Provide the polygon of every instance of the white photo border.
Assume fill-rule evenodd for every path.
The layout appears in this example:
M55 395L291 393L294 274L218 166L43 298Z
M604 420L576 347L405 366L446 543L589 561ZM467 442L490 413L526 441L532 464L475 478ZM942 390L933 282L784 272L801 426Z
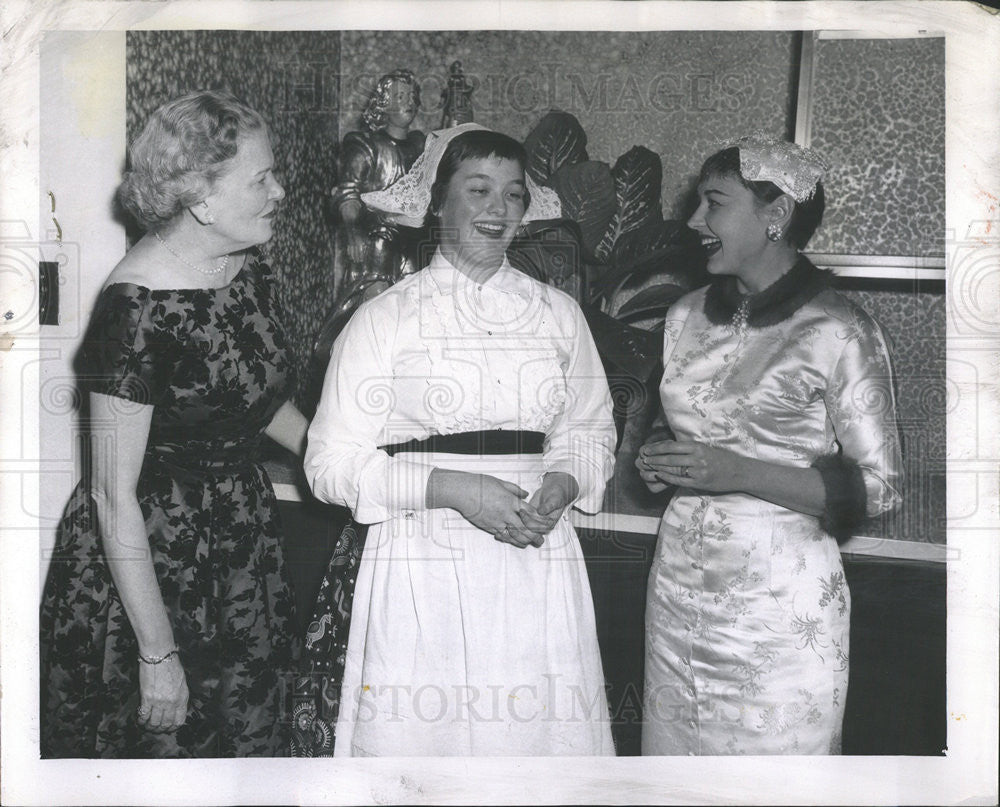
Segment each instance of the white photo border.
M48 238L39 179L39 40L49 30L106 31L183 28L249 28L259 30L431 29L614 30L812 30L842 28L888 35L914 29L940 31L946 37L947 101L948 362L974 366L971 384L958 377L949 384L948 471L966 480L948 488L948 754L943 757L702 758L276 759L119 761L38 759L37 557L31 531L38 495L38 457L24 447L39 445L38 416L25 402L38 399L38 331L0 332L0 563L2 714L0 802L13 804L293 804L431 803L780 804L995 804L997 799L998 489L1000 397L997 329L983 324L1000 321L998 197L1000 193L1000 70L991 54L1000 53L1000 20L984 7L958 2L593 2L525 0L406 2L302 2L235 0L154 3L75 0L38 4L16 1L3 6L2 140L0 218L5 227L25 225L24 238L37 243ZM35 290L0 270L2 309L31 303Z

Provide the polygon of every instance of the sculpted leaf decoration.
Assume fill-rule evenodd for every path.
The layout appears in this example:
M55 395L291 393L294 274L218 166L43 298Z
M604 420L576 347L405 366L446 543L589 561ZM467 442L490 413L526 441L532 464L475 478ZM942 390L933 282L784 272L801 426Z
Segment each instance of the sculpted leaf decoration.
M595 256L602 262L609 261L617 241L623 235L639 228L651 221L662 220L661 204L662 164L657 154L642 146L634 146L617 160L612 170L617 206L616 212L608 226L595 250Z
M640 380L646 380L661 358L663 339L662 329L658 331L651 331L628 325L591 305L583 305L582 309L597 348L607 368L613 367L623 369L631 376Z
M513 267L538 280L568 291L572 280L580 275L583 265L582 235L579 226L571 219L560 219L532 222L525 226L508 248L507 257Z
M580 229L584 248L588 258L594 255L594 251L614 216L617 208L615 186L610 167L605 163L594 160L573 164L565 164L551 177L549 184L560 197L564 216L576 222Z
M546 114L525 139L524 146L528 156L527 172L534 181L540 184L547 184L550 178L563 166L584 162L589 159L586 149L587 136L576 117L566 112L552 111Z
M628 299L615 313L615 317L622 322L629 323L644 319L653 318L661 319L670 305L688 291L686 287L673 283L660 283L641 290Z
M613 251L611 265L601 279L600 291L609 298L614 296L618 289L625 286L636 287L654 275L672 276L672 281L690 290L708 282L705 266L705 256L696 233L688 228L683 222L674 220L653 220L620 236Z

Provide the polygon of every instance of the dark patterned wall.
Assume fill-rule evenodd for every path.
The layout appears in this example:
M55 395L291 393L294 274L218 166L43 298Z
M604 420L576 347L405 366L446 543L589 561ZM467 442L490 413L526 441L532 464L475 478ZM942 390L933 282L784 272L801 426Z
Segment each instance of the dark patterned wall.
M902 442L905 476L902 508L878 525L871 525L870 533L934 543L945 543L946 484L945 473L946 447L946 353L945 348L946 314L944 293L928 291L853 291L844 289L844 293L860 305L883 325L890 341L896 379L899 431Z
M809 246L814 251L866 255L943 255L945 182L944 169L944 39L853 40L821 40L817 43L811 143L835 165L826 183L829 201L823 225Z
M320 322L333 303L334 281L332 243L324 211L324 192L334 184L334 160L338 124L337 79L340 39L336 32L144 31L127 33L127 130L131 142L151 112L164 101L195 89L227 89L262 114L273 130L276 173L286 192L273 237L266 249L279 282L279 292L286 311L286 323L300 369L300 390L305 389L311 344Z

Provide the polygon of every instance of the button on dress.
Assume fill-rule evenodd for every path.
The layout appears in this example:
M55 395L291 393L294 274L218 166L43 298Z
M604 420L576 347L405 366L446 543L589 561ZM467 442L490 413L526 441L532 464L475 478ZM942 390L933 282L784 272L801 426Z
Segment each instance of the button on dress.
M850 596L836 539L823 530L818 519L742 493L711 494L688 488L677 489L662 519L647 592L643 754L839 754L849 668ZM841 451L860 466L867 496L867 515L883 513L897 504L900 461L893 409L893 383L887 347L878 325L864 311L833 290L826 287L778 323L763 327L713 323L705 314L706 288L683 297L666 315L661 402L675 439L697 441L755 459L806 469L818 459Z
M305 471L318 498L351 507L356 521L370 525L357 575L335 748L335 755L601 755L614 753L590 588L578 537L565 514L540 548L511 546L472 526L456 510L425 508L427 478L434 466L492 475L534 492L546 470L571 472L581 487L576 506L595 513L612 470L615 432L606 377L581 312L573 299L514 270L507 264L479 288L437 253L428 267L361 306L335 345L319 408L310 429ZM391 457L377 447L435 435L496 429L539 431L546 435L543 454L487 455L400 452Z

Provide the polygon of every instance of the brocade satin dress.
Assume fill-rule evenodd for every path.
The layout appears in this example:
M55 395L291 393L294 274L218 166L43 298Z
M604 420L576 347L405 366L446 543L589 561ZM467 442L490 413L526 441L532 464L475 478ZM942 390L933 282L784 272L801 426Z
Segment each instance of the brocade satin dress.
M815 518L742 493L714 494L679 487L662 519L647 591L643 755L839 754L849 666L850 596L836 539ZM900 455L894 420L893 384L887 347L878 325L856 305L826 286L825 276L804 259L764 296L768 299L744 324L732 324L730 309L715 316L708 286L685 296L670 309L665 322L664 370L660 393L666 419L677 440L693 440L772 463L804 468L839 452L854 463L860 505L869 516L884 512L899 503Z
M319 407L310 430L304 470L318 498L350 507L357 522L370 525L357 574L335 746L337 756L508 755L609 755L614 753L590 588L579 541L565 513L541 547L516 548L474 527L453 509L425 509L426 480L434 466L492 475L533 492L546 471L567 471L580 483L576 508L596 513L613 467L615 431L606 377L579 307L570 297L505 265L485 283L476 286L437 252L429 265L360 307L335 345ZM445 453L386 453L377 447L438 435L500 429L544 432L544 453L482 456Z
M287 749L280 700L280 676L292 670L294 637L293 601L284 570L277 503L268 477L256 460L265 427L291 391L293 368L268 270L255 249L233 282L219 289L153 290L127 283L110 284L99 296L77 365L83 388L119 398L123 411L132 401L155 406L137 491L159 584L190 690L188 719L175 733L157 734L140 730L135 721L138 693L138 644L104 558L109 549L101 537L86 481L77 487L60 525L41 606L41 731L43 757L221 757L282 755Z

